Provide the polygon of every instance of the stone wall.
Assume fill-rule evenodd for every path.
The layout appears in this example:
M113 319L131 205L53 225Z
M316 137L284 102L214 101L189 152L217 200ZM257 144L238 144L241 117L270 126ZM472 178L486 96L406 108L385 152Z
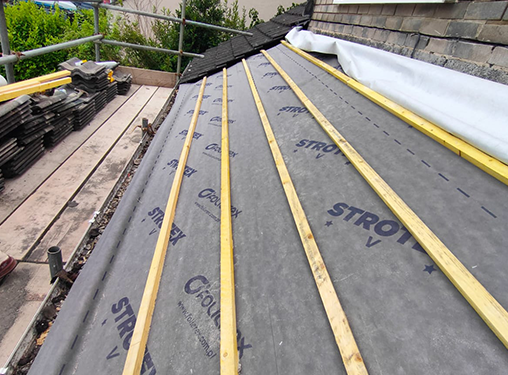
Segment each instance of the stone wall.
M364 44L498 82L508 84L508 1L460 1L456 3L434 4L376 4L354 5L334 5L332 0L316 0L313 14L309 29L314 32Z

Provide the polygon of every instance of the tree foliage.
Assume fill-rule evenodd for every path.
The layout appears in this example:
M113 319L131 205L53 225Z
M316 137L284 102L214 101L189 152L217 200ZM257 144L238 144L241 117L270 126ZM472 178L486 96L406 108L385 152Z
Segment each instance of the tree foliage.
M259 13L255 8L251 8L249 11L249 16L251 20L249 27L249 29L261 23L264 23L265 21L259 18Z
M229 6L228 1L214 0L191 0L186 3L185 14L185 19L241 30L246 30L246 12L244 8L240 12L238 4L238 0L233 1ZM231 37L231 33L219 32L215 30L187 24L185 27L183 43L183 51L198 53L202 53L207 49L215 46ZM180 24L161 20L156 20L153 26L154 40L160 47L178 50ZM164 59L163 67L167 70L176 71L177 56L169 56ZM181 7L173 14L164 8L163 14L181 17ZM183 68L190 60L190 58L183 58Z
M16 52L21 52L93 35L93 11L84 10L80 13L70 14L62 11L57 5L53 11L47 12L42 8L32 2L21 1L5 7L5 13L11 51ZM56 70L59 64L72 56L78 56L83 59L94 59L94 46L92 42L66 50L62 50L25 60L14 65L16 80L23 80L50 73ZM110 29L108 20L105 10L101 16L100 31L105 34L110 34ZM101 51L105 56L115 56L118 50L102 44Z
M9 31L9 37L10 47L12 51L22 51L29 50L61 42L61 36L71 25L71 21L62 16L60 9L57 8L53 14L47 14L39 11L39 8L35 4L27 2L22 2L12 6L8 6L5 10L7 27ZM23 79L26 77L32 77L53 69L55 65L64 60L67 54L66 50L44 55L33 59L24 61L14 66L16 77Z
M16 1L12 4L5 6L5 11L11 49L16 53L93 35L94 31L93 11L89 9L71 13L62 10L57 6L51 10L47 10L29 1ZM124 15L113 16L111 12L100 8L100 32L107 38L135 44L147 45L167 49L178 50L180 24L158 19L152 23L150 35L143 31L146 26L140 25L137 18ZM189 0L186 3L186 19L241 30L245 30L265 21L259 19L259 12L253 8L249 10L250 24L247 28L247 17L245 8L240 9L237 0ZM23 80L50 73L58 69L58 64L74 56L87 60L95 60L95 48L93 43L87 43L80 46L47 54L15 64L15 75L17 80ZM178 56L131 49L101 44L101 59L106 60L115 60L124 65L156 70L175 71ZM185 28L182 51L200 53L232 37L233 34L187 24ZM173 13L166 9L161 10L163 14L181 18L181 6ZM183 58L182 67L186 66L191 58ZM284 12L284 7L279 6L278 12Z
M285 9L283 5L279 5L277 8L277 14L276 12L275 16L278 16L282 14L299 5L298 3L294 3L293 1L292 5L286 8Z

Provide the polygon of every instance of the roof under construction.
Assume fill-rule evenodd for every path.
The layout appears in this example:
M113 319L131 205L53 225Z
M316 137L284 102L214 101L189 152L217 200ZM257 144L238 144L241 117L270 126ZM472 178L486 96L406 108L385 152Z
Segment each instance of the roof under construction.
M290 9L286 12L271 19L270 21L259 24L248 30L253 36L238 35L231 39L205 51L204 58L195 58L189 65L181 82L192 82L211 74L219 71L223 68L237 62L246 57L257 53L262 49L268 48L278 44L293 27L300 26L305 26L310 22L311 5L303 4Z
M502 306L508 306L506 232L508 217L508 190L505 184L387 111L286 46L279 45L228 67L226 73L218 72L199 82L181 84L174 106L155 137L121 203L67 299L29 374L121 374L125 363L156 244L163 226L170 189L179 172L183 175L173 222L169 229L167 253L140 374L173 373L219 373L221 311L221 187L223 104L227 103L232 221L238 355L242 374L346 374L336 327L345 321L333 320L338 307L343 309L362 360L370 374L426 374L475 373L503 374L508 365L505 347L451 281L450 264L440 261L426 244L437 237L465 267L464 278L474 276ZM416 241L404 215L413 211L433 234ZM393 192L408 206L407 210L388 206ZM192 141L187 159L180 159L182 147ZM380 178L393 190L379 193ZM363 168L367 164L378 174L377 178ZM196 119L195 131L189 126Z

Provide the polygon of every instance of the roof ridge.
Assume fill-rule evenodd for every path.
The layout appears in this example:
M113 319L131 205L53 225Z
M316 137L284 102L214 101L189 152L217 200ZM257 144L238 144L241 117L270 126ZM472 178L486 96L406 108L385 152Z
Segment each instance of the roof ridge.
M256 29L265 36L271 39L271 37L266 33L262 31L259 27L259 26L263 24L267 24L271 22L274 22L272 21L267 21L269 22L265 22L261 24L256 25L255 28Z
M301 15L293 13L305 13L305 7L310 2L306 2L284 13L273 18L266 22L256 25L248 30L254 35L251 36L237 35L221 43L214 47L208 49L204 52L205 58L201 59L193 59L189 68L183 76L181 82L190 82L198 79L203 76L214 72L225 66L258 52L261 49L266 49L279 42L290 29L296 25L306 25L310 19L310 15Z

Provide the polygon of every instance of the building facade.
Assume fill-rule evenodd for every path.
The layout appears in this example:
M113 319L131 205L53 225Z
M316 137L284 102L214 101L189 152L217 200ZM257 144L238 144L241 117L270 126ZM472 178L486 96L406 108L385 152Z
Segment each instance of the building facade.
M316 33L323 34L367 45L462 72L508 85L508 1L461 1L454 3L420 3L386 4L365 3L359 4L338 4L341 0L316 0L313 15L308 29Z

